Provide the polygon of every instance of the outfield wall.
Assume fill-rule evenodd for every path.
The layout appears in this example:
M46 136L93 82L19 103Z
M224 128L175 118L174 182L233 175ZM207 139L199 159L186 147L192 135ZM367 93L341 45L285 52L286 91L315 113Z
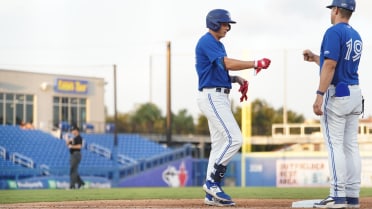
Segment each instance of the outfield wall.
M131 176L120 179L119 182L118 187L178 187L193 186L192 176L193 172L193 159L189 156L179 160L173 161L164 165L158 166ZM70 177L67 175L49 175L47 176L38 176L21 179L0 179L0 189L69 189ZM98 177L93 175L89 176L82 176L83 181L87 184L83 188L109 188L113 187L112 180L109 176L105 177ZM97 169L101 169L98 166Z
M245 186L264 186L287 187L310 187L329 186L329 179L330 179L328 166L327 153L323 152L315 153L301 153L276 152L272 153L253 153L245 155L245 166L246 170L245 175ZM368 187L372 187L372 155L368 153L362 153L362 186Z
M225 186L241 186L242 182L241 161L243 157L245 164L245 187L252 187L324 187L329 187L329 177L327 155L326 153L313 153L273 152L268 153L253 153L245 155L236 155L229 165L225 178ZM206 175L207 159L194 159L190 157L185 158L168 163L125 178L120 179L118 187L169 187L202 186ZM68 188L69 182L69 176L43 176L17 180L4 180L0 181L0 189L64 189ZM362 187L372 187L372 154L366 153L362 153ZM83 180L87 182L86 188L109 188L113 186L110 178L105 177L83 176Z

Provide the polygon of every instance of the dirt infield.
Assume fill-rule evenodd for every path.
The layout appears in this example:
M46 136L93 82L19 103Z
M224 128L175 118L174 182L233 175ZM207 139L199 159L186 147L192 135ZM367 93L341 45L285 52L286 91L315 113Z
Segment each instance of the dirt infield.
M28 203L12 204L0 205L0 208L7 208L11 209L20 208L91 208L98 209L109 208L107 209L116 208L149 208L153 209L172 208L215 208L210 206L203 205L203 200L199 199L181 199L177 200L159 199L151 199L149 200L111 200L89 201L54 202ZM236 206L231 208L238 209L238 208L261 209L290 209L293 202L299 200L287 199L235 199ZM361 209L372 209L372 196L367 198L361 198ZM218 208L222 207L215 207Z

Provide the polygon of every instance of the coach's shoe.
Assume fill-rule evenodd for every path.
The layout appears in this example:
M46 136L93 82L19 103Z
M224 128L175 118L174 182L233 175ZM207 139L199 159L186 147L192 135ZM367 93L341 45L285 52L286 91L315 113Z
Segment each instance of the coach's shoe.
M207 180L205 184L203 186L204 191L214 197L219 200L226 201L231 201L231 197L225 193L222 189L220 185L221 184L217 182L213 182L209 180Z
M316 203L314 204L314 208L346 208L347 206L346 198L344 197L330 197L330 196L318 203Z
M77 188L79 189L83 189L85 185L85 182L81 181L83 182L79 183Z
M231 201L232 200L228 201L222 201L215 198L211 195L207 193L206 194L204 201L205 204L211 206L218 206L222 207L229 206L235 206L235 202Z
M348 208L360 208L359 199L359 198L346 197L347 207Z

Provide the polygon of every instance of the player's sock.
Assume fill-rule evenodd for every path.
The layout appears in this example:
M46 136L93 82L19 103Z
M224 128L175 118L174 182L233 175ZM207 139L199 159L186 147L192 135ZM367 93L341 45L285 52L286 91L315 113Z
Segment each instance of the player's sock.
M221 182L224 177L225 171L226 173L227 166L223 166L221 163L220 165L214 164L214 172L211 173L211 178L212 178L214 182Z

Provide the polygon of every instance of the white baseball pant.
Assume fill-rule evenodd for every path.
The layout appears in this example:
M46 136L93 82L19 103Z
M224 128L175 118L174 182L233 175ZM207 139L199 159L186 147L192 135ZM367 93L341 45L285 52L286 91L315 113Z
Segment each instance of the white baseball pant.
M361 160L359 152L358 137L359 116L362 112L362 96L360 88L357 85L349 86L350 96L340 97L335 97L335 88L332 84L327 91L324 97L323 108L323 115L321 118L322 130L326 146L328 150L328 157L330 176L330 196L335 197L359 197L361 178Z
M229 98L229 94L224 93L224 89L220 92L216 92L216 88L206 88L199 92L197 100L198 105L203 114L205 115L208 120L209 127L211 140L211 148L207 171L206 180L212 180L210 175L214 170L214 164L220 165L227 166L233 157L239 150L242 144L243 139L241 131L233 115L231 108L231 104Z

